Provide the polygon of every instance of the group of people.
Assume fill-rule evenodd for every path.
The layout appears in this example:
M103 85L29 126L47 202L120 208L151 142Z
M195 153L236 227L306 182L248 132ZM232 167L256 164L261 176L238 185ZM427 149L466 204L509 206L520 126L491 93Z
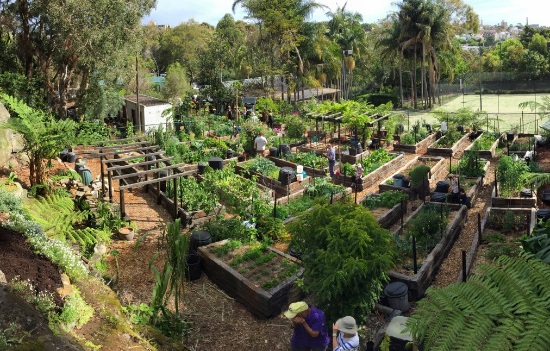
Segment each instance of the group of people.
M326 325L326 320L323 311L302 301L290 304L288 310L284 313L285 317L291 320L293 331L291 339L291 351L326 351L330 350L337 351L359 351L359 338L355 319L351 316L346 316L337 320L332 327L332 339L329 335Z
M272 110L267 111L263 111L261 119L257 116L253 110L249 109L245 106L241 112L238 107L234 106L228 105L226 115L229 120L237 120L237 117L241 116L254 122L258 122L260 121L267 124L268 127L272 129L273 127L274 121L273 117Z

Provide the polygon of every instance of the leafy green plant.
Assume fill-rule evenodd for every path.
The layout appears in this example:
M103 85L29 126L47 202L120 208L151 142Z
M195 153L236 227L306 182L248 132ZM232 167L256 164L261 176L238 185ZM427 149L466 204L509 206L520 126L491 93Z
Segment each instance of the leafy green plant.
M206 190L203 183L198 183L195 178L191 177L186 178L181 176L177 181L178 181L177 189L178 193L177 197L182 206L185 210L190 212L203 210L208 215L216 209L218 205L218 198L214 195ZM173 188L173 182L167 182L167 188L166 192L168 197L172 199L174 191Z
M331 196L345 192L345 187L341 185L335 185L331 183L331 179L328 177L324 178L316 178L312 181L304 185L305 194L311 197L317 197L321 196L326 198L330 198Z
M392 237L388 231L380 227L373 215L364 207L352 204L334 204L330 205L317 205L310 211L306 212L288 226L293 238L293 246L302 253L302 262L304 266L304 289L313 294L318 304L324 306L328 320L333 320L342 315L353 314L358 321L363 321L378 300L387 276L385 272L391 268L395 257Z
M479 138L475 140L470 149L470 150L475 151L486 150L490 150L495 141L501 136L497 133L484 132Z
M447 133L436 142L437 147L444 148L449 148L451 147L463 137L462 133L461 133L455 129L449 129Z
M364 158L361 163L364 171L364 175L365 175L377 169L381 166L387 163L397 156L394 154L390 154L387 150L383 148L379 148L369 154L368 157Z
M132 304L127 306L123 306L122 309L126 314L129 318L131 323L141 325L148 325L153 317L153 311L150 306L144 303L138 305Z
M328 167L328 161L326 157L318 155L313 152L298 152L296 153L292 153L285 155L285 159L291 162L305 166L313 168L322 169Z
M513 257L517 256L520 252L520 248L516 245L510 244L495 244L490 246L485 255L487 259L492 260L499 258L501 256L506 256Z
M497 167L497 176L499 184L500 189L500 193L505 197L511 196L515 192L521 188L522 184L519 180L521 179L523 175L527 173L529 169L524 160L520 159L516 161L510 156L504 155L500 157Z
M442 231L445 230L448 221L447 217L449 209L445 206L442 212L440 206L425 205L405 226L405 237L410 241L413 235L416 238L417 248L421 254L426 255L436 246L440 239Z
M4 327L0 328L0 351L6 351L12 349L18 345L23 343L25 339L31 339L31 334L25 330L23 326L20 323L11 321Z
M550 266L529 254L522 253L517 257L502 256L494 263L477 268L478 273L470 277L467 282L452 284L444 288L429 288L426 293L427 297L418 302L418 309L407 321L407 331L411 332L417 346L422 346L424 350L439 351L447 350L462 351L478 350L493 351L543 351L547 349L550 333L550 324L546 323L550 316L547 306L550 299L550 291L547 283L550 276Z
M264 157L257 157L250 160L243 164L242 167L252 174L256 173L261 175L270 177L272 174L277 173L278 176L279 167L276 166L274 162Z
M460 176L469 177L480 177L485 176L485 172L484 168L486 161L479 158L479 152L465 152L462 156L458 164L458 172Z
M536 236L529 238L525 239L521 241L523 249L527 252L533 254L533 255L547 264L550 264L550 237L548 233L550 231L550 227L546 226L543 230L539 230L535 231Z

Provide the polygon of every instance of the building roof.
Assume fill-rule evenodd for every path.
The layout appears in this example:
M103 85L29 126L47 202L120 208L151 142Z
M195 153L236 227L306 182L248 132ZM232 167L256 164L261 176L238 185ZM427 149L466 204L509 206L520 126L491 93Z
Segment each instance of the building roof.
M170 102L153 97L148 96L139 94L139 104L145 106L153 106L170 104ZM133 95L128 95L124 97L126 101L127 100L136 103L137 98L135 94Z

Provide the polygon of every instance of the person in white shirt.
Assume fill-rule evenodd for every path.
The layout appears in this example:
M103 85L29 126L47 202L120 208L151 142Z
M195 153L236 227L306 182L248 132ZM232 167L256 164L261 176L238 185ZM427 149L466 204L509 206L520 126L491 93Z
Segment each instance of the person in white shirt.
M354 318L350 316L345 317L341 318L333 325L333 335L332 339L333 351L359 351L359 337L357 333L357 327L356 322Z
M257 138L255 139L254 144L255 149L257 153L257 155L264 156L266 151L267 141L267 140L264 136L263 132L259 132L259 134Z

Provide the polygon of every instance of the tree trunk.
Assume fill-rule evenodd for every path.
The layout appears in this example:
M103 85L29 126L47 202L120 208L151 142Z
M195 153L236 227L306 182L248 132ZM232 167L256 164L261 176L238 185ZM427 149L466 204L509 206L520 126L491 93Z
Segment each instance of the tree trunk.
M401 107L403 107L404 94L403 91L403 76L402 78L403 68L402 66L403 62L403 55L400 55L402 56L398 58L399 60L399 83L400 93L401 103Z
M417 81L417 44L415 40L414 49L414 62L413 67L414 71L413 88L413 104L415 111L417 108L417 95L416 91Z

